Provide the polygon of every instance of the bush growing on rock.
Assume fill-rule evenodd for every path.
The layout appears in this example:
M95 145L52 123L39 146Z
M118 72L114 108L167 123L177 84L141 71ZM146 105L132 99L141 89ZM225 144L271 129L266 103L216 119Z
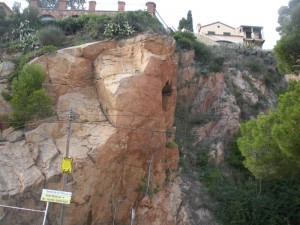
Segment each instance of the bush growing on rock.
M25 122L30 120L34 118L42 118L53 115L55 113L51 108L51 104L53 103L53 99L47 95L46 91L42 87L43 82L45 78L43 70L40 65L26 65L19 75L18 78L14 78L12 85L11 102L13 110L13 116L11 122L14 127L20 127L24 126Z
M38 35L39 42L43 45L51 45L58 46L62 45L62 44L65 39L65 35L62 29L58 27L54 26L50 25L52 26L47 26L39 30Z
M57 25L57 26L61 27L66 35L74 35L78 32L79 32L83 29L85 24L84 23L83 16L79 17L69 17L65 19L56 21L51 21L51 24ZM89 15L83 15L86 17Z

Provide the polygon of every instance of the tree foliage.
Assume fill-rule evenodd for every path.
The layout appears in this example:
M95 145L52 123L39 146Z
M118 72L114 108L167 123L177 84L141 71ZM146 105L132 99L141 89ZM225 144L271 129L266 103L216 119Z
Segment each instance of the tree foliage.
M2 37L4 41L11 42L15 42L11 46L12 49L14 45L17 50L25 51L30 49L31 45L37 41L36 34L37 29L41 26L41 22L38 16L38 10L34 8L30 7L26 8L21 12L19 7L16 3L13 8L13 13L4 20L3 22L6 26L4 33L0 38Z
M53 109L52 111L51 106L53 99L47 95L46 91L42 87L43 82L45 78L43 70L41 66L32 64L24 67L17 78L14 79L12 83L12 87L11 102L13 110L13 115L12 122L15 127L21 127L28 121L34 118L42 118L48 116L53 115Z
M300 112L300 84L292 82L289 87L289 91L281 95L278 100L278 108L267 115L260 114L257 119L253 119L241 125L242 137L238 139L238 145L244 157L245 157L244 164L255 177L259 179L274 178L278 178L286 176L290 176L299 173L300 169L300 122L299 118Z
M278 14L279 12L278 22L280 26L277 29L277 30L281 36L281 38L277 43L274 50L278 63L278 67L281 72L300 72L300 29L299 31L300 23L300 0L290 0L288 6L283 6L279 9Z
M188 28L187 29L192 32L193 32L193 21L192 14L191 10L189 10L187 16L187 20L188 24L187 22Z
M289 87L289 91L283 95L280 96L278 100L278 108L277 110L278 122L272 126L272 135L276 141L277 144L281 151L287 158L296 163L298 168L300 168L300 117L299 119L300 113L300 84L298 83L292 82Z
M193 32L193 23L192 14L191 10L189 10L187 16L187 20L186 18L182 18L179 22L179 24L178 29L180 30L185 29L191 32Z
M8 23L5 15L6 15L3 9L3 8L0 7L0 40L3 39L5 39L5 35L8 29Z
M260 182L247 176L247 172L243 172L235 169L232 174L232 178L227 176L221 171L220 166L207 171L203 176L202 181L206 186L211 196L213 197L215 206L212 208L214 213L222 224L231 225L298 225L300 220L300 216L299 212L300 208L300 200L299 196L300 192L300 185L299 176L285 178L278 180L264 180Z

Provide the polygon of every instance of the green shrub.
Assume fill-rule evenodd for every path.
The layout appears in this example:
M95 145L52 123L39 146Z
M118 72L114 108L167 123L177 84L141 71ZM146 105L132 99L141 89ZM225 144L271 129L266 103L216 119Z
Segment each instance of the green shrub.
M182 38L186 38L192 41L196 40L196 38L194 34L192 32L188 31L177 31L173 33L174 39L177 40L181 39Z
M2 90L1 95L5 101L9 102L10 100L11 102L12 97L8 92L4 91L3 92Z
M299 212L300 208L299 189L299 177L293 178L285 178L279 181L269 180L260 182L256 180L244 171L234 170L233 173L233 178L226 176L220 167L215 167L207 170L202 175L201 180L205 185L215 202L215 205L212 209L214 213L222 224L257 225L282 225L284 224L295 225L299 224L300 219Z
M7 52L5 53L12 55L15 53L19 52L19 43L18 45L17 41L13 41L11 42L7 42L7 46L3 48L3 52Z
M212 61L211 59L210 67L210 71L215 72L220 72L222 69L223 63L224 65L225 58L222 56L216 56L215 59L214 57Z
M16 67L12 74L11 73L8 79L9 84L11 84L13 80L13 79L18 77L18 74L20 74L24 66L28 63L29 59L26 55L19 57L15 59L14 60L15 65L16 63Z
M57 51L57 47L52 45L45 45L47 46L43 46L37 50L41 53L41 54L52 53Z
M262 71L262 67L260 62L258 60L251 58L253 59L250 59L246 65L246 67L248 67L252 73L260 73Z
M190 50L194 50L195 54L195 59L200 61L203 63L207 63L211 60L212 56L212 52L209 46L205 45L205 44L198 41L193 33L188 31L180 32L182 31L178 31L173 33L173 36L176 41L177 48L181 50L183 49Z
M190 50L194 49L193 43L196 39L196 38L193 33L192 33L188 31L180 32L182 31L178 31L173 33L173 36L176 41L176 44L177 48L182 50L183 49Z
M39 30L38 35L39 42L43 45L48 45L61 46L63 42L65 39L65 35L62 29L56 26L47 26Z
M136 11L130 11L123 13L119 13L113 16L112 18L112 22L117 23L121 23L128 22L128 23L133 29L136 33L149 32L162 34L166 34L166 32L164 28L157 18L152 16L147 12L140 10Z
M111 16L107 15L101 15L89 14L87 15L83 15L79 17L79 20L84 24L84 28L83 29L79 34L81 36L86 36L92 39L93 40L98 40L103 39L103 35L105 28L105 27L111 20Z
M193 45L195 52L195 58L203 63L207 63L211 60L212 56L212 52L209 46L205 45L205 44L195 40L193 43Z
M18 77L13 80L12 84L11 103L13 110L13 116L12 121L14 127L20 127L24 126L25 122L30 120L34 118L41 118L53 115L54 111L50 108L53 101L53 99L47 95L46 91L42 87L43 82L45 78L43 68L42 70L41 66L32 64L33 65L28 65L23 68Z
M183 37L181 38L176 41L177 47L177 48L181 49L192 50L193 48L193 41L185 37Z
M65 34L66 35L73 35L83 30L84 26L84 20L79 18L80 17L76 18L72 17L68 17L68 18L62 20L54 21L54 25L61 27Z
M177 144L173 141L169 141L166 145L167 148L172 148L176 146Z
M262 80L267 87L270 88L274 82L275 82L277 81L273 80L273 78L272 74L268 73L269 74L264 74L262 78Z

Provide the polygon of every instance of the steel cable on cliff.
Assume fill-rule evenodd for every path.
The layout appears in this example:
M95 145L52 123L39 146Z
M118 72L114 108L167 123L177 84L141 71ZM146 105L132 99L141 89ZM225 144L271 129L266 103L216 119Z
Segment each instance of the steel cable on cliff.
M144 131L151 132L156 132L165 133L168 131L164 130L153 130L145 128L136 128L124 126L120 126L109 124L102 124L109 121L107 119L105 116L106 121L93 121L89 122L85 121L73 121L73 123L82 124L101 124L104 126L109 126L118 129L127 129ZM67 120L65 120L57 119L57 117L50 117L52 118L47 118L33 123L29 123L25 125L25 127L35 127L39 125L44 122L45 123L52 123L67 122ZM108 115L111 116L119 116L130 117L137 116L149 118L162 118L160 117L151 116L145 115ZM5 124L18 124L18 122L7 122L3 121L0 123ZM232 116L226 115L220 115L219 118L232 118ZM82 115L99 115L97 114L79 114ZM24 127L24 126L15 126L16 129ZM48 121L52 119L56 119L57 120L55 121ZM216 115L211 115L211 117L214 117Z
M149 132L162 133L166 133L166 130L157 130L159 129L154 130L145 128L136 128L124 126L118 126L110 124L104 124L105 122L109 122L107 121L97 121L91 122L81 121L83 122L77 121L73 121L74 124L101 124L102 126L106 126L118 129L125 129L142 131ZM49 121L49 119L44 119L46 120L39 120L38 122L26 124L25 127L29 128L30 127L35 127L39 125L44 122L45 123L51 123L53 124L63 122L68 122L65 120L59 120L59 119L55 121ZM16 126L15 129L23 128L25 126ZM13 124L14 122L3 122L5 124ZM16 123L14 124L18 124L18 122L15 122Z

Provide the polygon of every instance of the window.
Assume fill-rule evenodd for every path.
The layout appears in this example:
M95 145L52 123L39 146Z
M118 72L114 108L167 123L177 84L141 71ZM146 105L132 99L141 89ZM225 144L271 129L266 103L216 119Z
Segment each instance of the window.
M215 31L208 31L208 33L206 34L211 35L215 35Z
M54 21L55 19L53 16L49 15L43 15L40 17L41 21L45 22L46 21Z
M223 35L226 36L230 36L232 34L229 32L223 32Z

